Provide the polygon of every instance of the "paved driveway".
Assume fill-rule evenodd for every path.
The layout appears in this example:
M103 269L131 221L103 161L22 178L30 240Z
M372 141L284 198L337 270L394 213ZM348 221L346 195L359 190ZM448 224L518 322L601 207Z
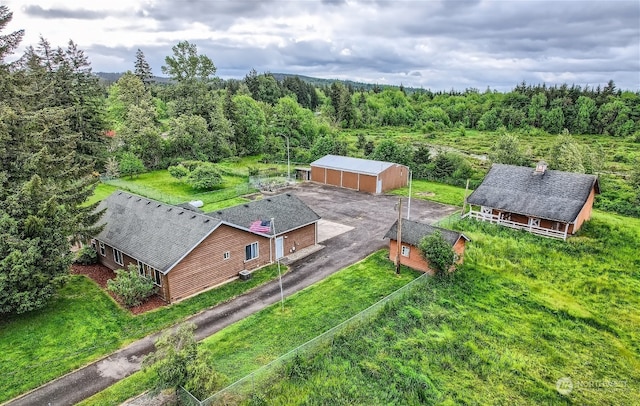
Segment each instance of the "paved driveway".
M372 195L347 189L309 183L304 183L285 191L295 194L325 220L354 228L321 243L326 247L292 265L291 276L298 273L296 277L312 283L320 280L332 273L364 258L378 249L388 246L388 241L382 238L397 219L399 213L394 209L398 202L398 196L382 195ZM423 200L411 199L411 220L432 224L460 209L455 207ZM407 199L403 197L403 218L406 218L408 204Z
M326 220L354 228L322 242L326 247L291 265L290 270L282 279L284 294L288 296L363 258L386 245L387 241L382 238L397 217L394 207L398 200L396 196L374 196L349 190L310 184L303 184L283 191L295 194ZM102 390L140 369L141 358L154 349L153 343L158 333L140 340L110 355L38 388L20 398L10 401L7 405L73 405ZM196 324L196 338L200 340L213 334L225 327L263 309L280 300L279 282L275 280L223 304L203 311L187 320ZM411 219L432 223L454 212L458 208L425 201L412 200Z

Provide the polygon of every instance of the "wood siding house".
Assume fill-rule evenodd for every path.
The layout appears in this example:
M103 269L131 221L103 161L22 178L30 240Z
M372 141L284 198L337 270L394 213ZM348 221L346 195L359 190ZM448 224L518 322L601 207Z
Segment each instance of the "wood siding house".
M205 214L183 207L169 205L121 191L116 191L99 205L98 210L106 209L101 222L105 224L104 230L93 239L92 246L97 250L99 262L112 269L126 268L130 264L135 264L141 274L152 279L159 289L159 293L167 302L175 302L236 278L240 271L253 271L295 251L316 244L318 215L294 195L284 194L230 208L213 213Z
M394 189L407 186L409 178L409 170L406 166L394 163L341 156L333 155L327 155L309 164L311 168L311 181L319 183L375 194L379 194Z
M565 239L578 231L584 222L590 218L595 196L600 190L597 176L563 171L547 170L545 162L539 162L536 168L497 164L493 165L481 184L465 201L471 206L463 216L490 222L517 229L522 229L543 236Z
M439 230L444 239L450 244L457 256L456 263L462 263L463 261L466 244L469 240L465 235L454 231L409 220L403 219L401 229L400 263L413 269L427 273L434 274L435 270L431 268L429 261L422 256L419 247L420 242L424 236L431 235ZM383 237L389 239L389 259L394 262L398 251L397 238L397 228L398 222L396 221Z

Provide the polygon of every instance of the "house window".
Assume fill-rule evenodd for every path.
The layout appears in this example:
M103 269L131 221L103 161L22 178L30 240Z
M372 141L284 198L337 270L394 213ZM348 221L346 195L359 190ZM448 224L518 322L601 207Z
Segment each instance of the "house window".
M146 276L145 273L145 264L142 262L138 260L137 262L138 264L138 271L140 276Z
M122 252L114 248L113 250L114 260L117 264L122 265L123 265L123 257Z
M536 227L540 227L540 220L541 219L537 218L530 217L528 222L529 226Z
M257 258L259 253L258 244L258 242L253 242L255 243L250 244L245 247L245 261L248 261Z
M230 258L230 253L231 252L228 251L224 252L223 257L224 260L226 260Z
M156 284L158 286L162 286L162 276L161 272L155 269L153 269L153 278L154 284Z
M102 256L106 256L105 248L105 244L104 243L100 241L99 243L100 253Z
M401 252L402 256L409 257L410 253L410 248L409 246L405 246L403 245L401 249Z
M92 239L91 242L91 246L93 250L97 252L97 249L96 240Z

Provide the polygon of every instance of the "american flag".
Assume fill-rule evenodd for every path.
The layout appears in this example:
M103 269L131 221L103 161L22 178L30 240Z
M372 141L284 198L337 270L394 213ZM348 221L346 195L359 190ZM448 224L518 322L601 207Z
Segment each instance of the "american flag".
M252 222L249 228L252 231L262 233L269 233L271 230L271 224L270 220L258 220L253 222Z

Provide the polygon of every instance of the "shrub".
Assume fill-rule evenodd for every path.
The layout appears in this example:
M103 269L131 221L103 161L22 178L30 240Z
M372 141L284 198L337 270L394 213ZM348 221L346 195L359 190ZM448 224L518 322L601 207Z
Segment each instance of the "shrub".
M248 175L251 176L258 176L259 174L259 168L257 167L252 166L248 166Z
M83 265L91 265L97 263L97 256L96 252L92 247L84 246L77 252L73 262Z
M181 164L174 166L170 166L168 169L169 174L173 177L179 179L186 177L189 173L189 171L186 167Z
M119 296L127 307L132 307L141 304L143 300L155 293L155 286L152 280L143 276L139 275L138 270L136 265L132 264L128 266L128 270L120 269L115 271L116 275L115 279L111 279L107 281L107 288Z
M223 180L219 170L215 165L208 163L202 163L190 172L187 178L187 182L194 188L207 190L212 189L222 184Z
M444 275L454 263L456 258L456 255L449 243L444 239L440 231L437 231L431 235L426 236L420 241L419 248L423 256L435 270L437 275Z

